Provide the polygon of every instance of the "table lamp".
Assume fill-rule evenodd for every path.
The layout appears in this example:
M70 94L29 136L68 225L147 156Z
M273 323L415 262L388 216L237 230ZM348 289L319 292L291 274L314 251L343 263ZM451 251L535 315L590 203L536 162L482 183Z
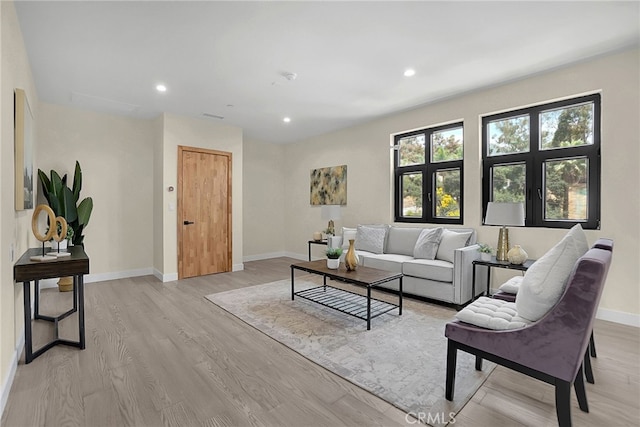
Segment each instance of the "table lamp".
M321 215L322 219L328 220L328 225L326 233L329 235L335 235L335 229L334 220L342 218L341 217L340 205L323 205L321 208Z
M525 220L524 206L522 202L514 203L507 203L489 202L487 208L484 225L497 225L501 226L496 253L496 259L499 261L506 261L509 248L509 239L507 226L525 226Z

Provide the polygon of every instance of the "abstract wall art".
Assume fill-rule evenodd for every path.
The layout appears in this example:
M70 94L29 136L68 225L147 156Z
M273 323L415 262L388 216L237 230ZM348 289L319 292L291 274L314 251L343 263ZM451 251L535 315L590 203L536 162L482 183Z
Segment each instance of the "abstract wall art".
M340 166L328 167L316 169L312 169L310 175L310 205L347 205L347 165Z

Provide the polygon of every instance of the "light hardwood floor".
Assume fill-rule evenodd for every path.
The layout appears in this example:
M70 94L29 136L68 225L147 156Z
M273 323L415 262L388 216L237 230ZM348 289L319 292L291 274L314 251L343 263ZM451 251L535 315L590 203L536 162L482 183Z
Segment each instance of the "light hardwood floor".
M86 284L86 327L87 349L83 351L60 346L49 351L27 366L20 362L2 419L2 426L161 426L366 426L412 425L416 422L402 411L320 367L244 323L206 300L204 295L289 278L290 257L244 263L246 270L161 284L154 276ZM640 424L639 329L597 320L595 330L598 357L593 362L596 385L586 384L591 413L581 413L573 396L573 421L576 426L628 426ZM498 367L456 418L454 426L551 426L556 424L553 387L503 368ZM50 289L44 291L41 300L44 314L70 302L70 295ZM73 339L76 324L73 317L62 323L63 335ZM34 333L44 343L49 326L38 325Z

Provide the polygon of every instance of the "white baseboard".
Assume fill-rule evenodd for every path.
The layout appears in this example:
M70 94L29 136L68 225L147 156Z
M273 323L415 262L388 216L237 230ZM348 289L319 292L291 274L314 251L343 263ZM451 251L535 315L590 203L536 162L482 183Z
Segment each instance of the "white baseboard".
M24 329L19 336L16 345L14 352L11 359L8 372L4 382L0 391L0 414L4 412L15 376L17 370L18 362L20 356L24 348L25 341L24 340Z
M244 256L243 259L244 262L255 261L267 259L277 258L286 256L284 251L280 252L277 252L267 253L255 255Z
M238 263L240 264L235 264L232 266L232 270L233 272L242 271L244 270L244 263Z
M162 273L158 270L154 268L153 271L153 275L157 278L164 283L164 282L177 281L178 279L178 273L174 273L164 274Z
M596 318L617 323L636 327L640 328L640 315L607 309L599 308L596 314Z

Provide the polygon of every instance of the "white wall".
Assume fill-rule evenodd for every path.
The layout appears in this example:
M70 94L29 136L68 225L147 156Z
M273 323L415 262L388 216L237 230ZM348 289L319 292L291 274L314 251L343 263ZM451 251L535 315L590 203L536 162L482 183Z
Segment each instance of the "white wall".
M348 164L348 202L338 226L354 226L359 223L392 222L392 153L390 147L390 134L464 119L465 159L464 174L464 226L478 228L479 240L495 245L497 240L497 227L481 226L481 187L480 116L492 113L596 91L602 92L602 229L586 231L591 244L600 236L615 239L615 255L600 306L612 314L619 312L629 314L637 321L640 310L640 270L638 260L640 249L639 195L638 186L640 179L638 164L640 160L638 122L640 116L639 51L634 49L603 57L522 80L453 98L354 127L286 146L285 155L287 170L285 190L286 197L285 214L287 229L285 240L286 250L301 255L306 254L306 244L311 232L323 225L318 208L309 205L309 171L313 168ZM567 230L536 228L512 228L510 243L522 245L532 258L540 257L565 234Z

